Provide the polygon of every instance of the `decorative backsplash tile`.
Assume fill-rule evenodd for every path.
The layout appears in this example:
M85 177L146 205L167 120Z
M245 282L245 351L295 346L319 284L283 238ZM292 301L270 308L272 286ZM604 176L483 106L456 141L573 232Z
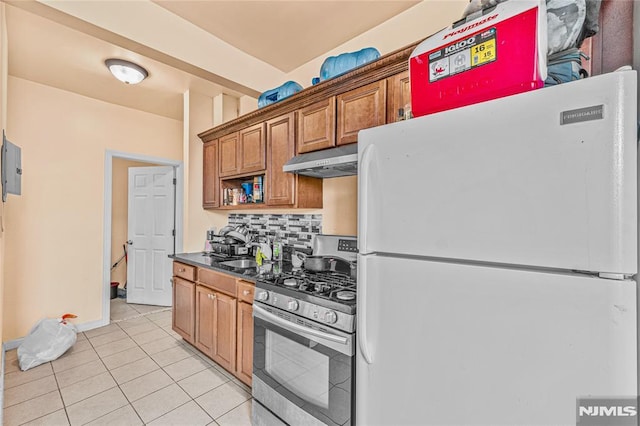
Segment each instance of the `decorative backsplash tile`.
M318 214L244 214L230 213L228 221L229 225L235 226L245 224L252 228L257 235L272 237L277 234L285 244L296 247L307 248L311 248L311 244L313 235L322 233L322 215Z

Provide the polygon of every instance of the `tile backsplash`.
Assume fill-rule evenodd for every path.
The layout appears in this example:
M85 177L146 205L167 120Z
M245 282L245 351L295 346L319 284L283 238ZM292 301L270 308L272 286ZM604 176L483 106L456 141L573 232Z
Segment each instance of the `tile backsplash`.
M245 224L252 228L259 236L275 236L276 232L285 244L296 247L305 248L311 248L312 239L313 235L322 233L322 214L242 214L230 213L228 221L229 225L236 226L241 224Z

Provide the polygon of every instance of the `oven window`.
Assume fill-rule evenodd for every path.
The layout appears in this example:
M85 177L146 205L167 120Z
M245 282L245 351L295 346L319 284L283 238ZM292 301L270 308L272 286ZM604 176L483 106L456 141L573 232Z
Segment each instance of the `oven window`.
M319 407L329 408L329 370L330 358L323 354L270 330L266 330L265 337L265 369L279 384L295 394Z

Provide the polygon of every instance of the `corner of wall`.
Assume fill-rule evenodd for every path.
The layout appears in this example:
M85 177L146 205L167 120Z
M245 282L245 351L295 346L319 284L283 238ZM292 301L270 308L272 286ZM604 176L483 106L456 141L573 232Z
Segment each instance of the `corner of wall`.
M6 129L7 118L7 91L8 69L8 38L6 21L5 6L5 2L0 2L0 127L2 130ZM4 269L5 261L4 257L5 247L4 228L5 220L4 203L0 201L0 342L3 342L3 330L4 320L3 316L5 311L3 308L4 298ZM3 386L0 390L0 395L3 395ZM2 362L4 367L4 348ZM2 424L2 418L0 413L0 424Z

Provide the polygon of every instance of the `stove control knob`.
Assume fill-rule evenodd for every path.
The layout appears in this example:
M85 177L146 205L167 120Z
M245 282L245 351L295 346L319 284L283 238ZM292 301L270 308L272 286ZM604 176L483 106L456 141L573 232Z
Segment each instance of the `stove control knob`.
M327 323L332 324L336 322L337 320L337 314L333 311L327 311L324 316L324 321Z
M298 309L299 305L297 301L295 300L289 300L287 304L287 309L291 311L295 311Z
M266 301L269 297L269 295L267 291L260 290L262 291L258 291L255 296L259 301Z

